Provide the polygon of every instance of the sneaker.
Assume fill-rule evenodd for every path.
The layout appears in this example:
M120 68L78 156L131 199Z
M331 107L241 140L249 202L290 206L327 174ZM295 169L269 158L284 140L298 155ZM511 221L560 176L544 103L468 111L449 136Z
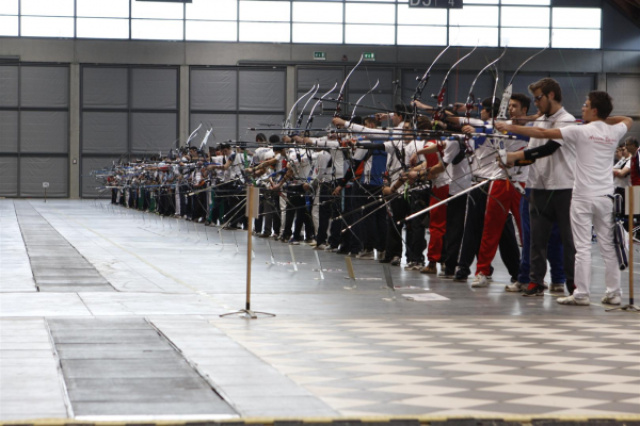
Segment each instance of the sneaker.
M377 259L380 260L385 258L385 250L376 250L377 254Z
M420 262L415 262L415 263L412 270L417 271L421 271L425 267L424 263Z
M404 269L407 270L413 270L414 267L416 263L414 262L411 262L407 263L407 264Z
M292 237L289 241L289 244L292 245L300 245L300 241L297 240L293 238Z
M475 277L472 283L471 287L474 288L481 288L488 287L489 283L488 277L481 273L478 273Z
M385 257L377 261L380 263L389 263L393 260L391 258L387 258Z
M338 251L338 247L327 246L325 249L325 251L330 252L336 252Z
M371 260L375 259L374 253L373 250L363 250L355 256L358 259L367 260Z
M468 278L469 274L469 270L466 268L461 268L457 267L455 272L454 281L461 282L466 282Z
M467 282L469 276L463 273L456 272L454 276L453 280L457 282Z
M541 286L535 283L530 283L527 288L523 290L523 296L526 297L531 297L544 296L544 290L543 286Z
M422 268L420 272L426 274L437 274L438 271L437 270L436 262L434 262L430 261L424 268Z
M561 297L557 299L557 303L562 305L585 306L589 306L590 304L590 300L588 297L580 298L575 298L574 295L572 295L565 297Z
M390 264L393 266L400 266L401 262L401 258L399 256L395 256L390 260Z
M455 275L455 274L448 273L444 270L443 270L437 274L438 278L449 280L450 280L454 279Z
M601 303L609 305L615 305L617 306L621 304L621 298L620 296L616 294L610 295L605 294L601 300Z
M306 244L312 247L318 246L317 245L317 243L315 239L313 238L309 238L304 241Z
M270 238L271 236L270 234L266 233L262 233L258 234L258 237L261 238Z
M527 287L527 283L516 282L505 286L505 291L510 292L521 292Z
M315 250L327 250L328 247L330 247L326 244L319 244L314 247Z
M564 293L565 285L564 283L551 283L550 288L550 292L557 293Z
M348 255L350 254L350 250L341 248L337 250L336 253L342 255Z

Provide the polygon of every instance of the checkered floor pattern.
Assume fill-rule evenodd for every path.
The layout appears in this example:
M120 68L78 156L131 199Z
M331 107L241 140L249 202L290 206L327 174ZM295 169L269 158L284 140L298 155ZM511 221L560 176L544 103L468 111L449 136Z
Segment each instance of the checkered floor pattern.
M211 320L231 337L345 416L388 415L467 415L482 416L499 415L608 416L640 413L640 317L635 314L605 318L548 318L531 320L527 318L509 317L473 319L444 317L387 322L382 319L362 320L323 320L292 321L286 318L260 319L249 323Z

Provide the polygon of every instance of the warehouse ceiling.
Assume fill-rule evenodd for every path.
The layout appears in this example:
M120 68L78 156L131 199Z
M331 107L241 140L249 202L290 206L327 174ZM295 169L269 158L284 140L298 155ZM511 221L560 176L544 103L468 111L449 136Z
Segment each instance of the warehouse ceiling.
M636 26L640 27L640 0L609 0L609 2L617 8L627 16Z

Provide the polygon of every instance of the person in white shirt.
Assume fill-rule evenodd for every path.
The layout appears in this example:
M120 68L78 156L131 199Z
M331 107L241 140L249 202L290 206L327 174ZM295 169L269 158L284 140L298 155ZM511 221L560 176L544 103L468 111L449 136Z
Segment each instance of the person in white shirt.
M571 222L576 251L575 266L575 289L572 295L556 299L559 304L568 305L588 306L590 302L591 260L591 228L595 228L599 248L605 264L605 277L606 293L601 301L606 304L617 305L621 304L620 272L613 240L614 215L611 195L613 191L613 164L611 159L619 141L632 126L633 121L630 117L616 116L609 116L613 108L611 97L605 92L592 90L582 108L582 117L587 124L583 126L572 126L555 129L546 129L509 125L500 123L495 126L499 129L537 138L552 139L560 146L572 146L576 153L576 166L570 212ZM531 152L525 151L506 154L506 164L513 164L518 161L532 158Z
M530 167L527 185L531 190L529 202L530 222L530 268L529 283L522 293L525 297L544 296L544 278L547 272L548 244L555 223L557 223L563 247L563 260L567 291L571 294L574 288L575 249L569 214L573 187L576 152L574 146L569 144L562 145L558 141L537 137L531 137L526 151L529 163L535 161ZM533 127L542 129L561 128L575 125L575 118L562 107L562 92L558 82L550 78L545 78L529 85L529 89L534 97L534 102L542 116L533 122Z

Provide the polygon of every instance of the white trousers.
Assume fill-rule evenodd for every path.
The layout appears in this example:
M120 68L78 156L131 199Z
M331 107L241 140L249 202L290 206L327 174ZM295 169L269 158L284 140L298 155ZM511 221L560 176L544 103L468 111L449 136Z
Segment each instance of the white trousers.
M590 293L591 275L591 258L592 236L591 227L593 226L596 234L598 247L605 264L605 282L607 295L621 295L619 266L614 245L613 229L614 225L613 202L610 198L605 196L593 197L573 197L571 201L571 222L576 253L575 260L575 281L576 289L574 293L575 298L588 297Z

